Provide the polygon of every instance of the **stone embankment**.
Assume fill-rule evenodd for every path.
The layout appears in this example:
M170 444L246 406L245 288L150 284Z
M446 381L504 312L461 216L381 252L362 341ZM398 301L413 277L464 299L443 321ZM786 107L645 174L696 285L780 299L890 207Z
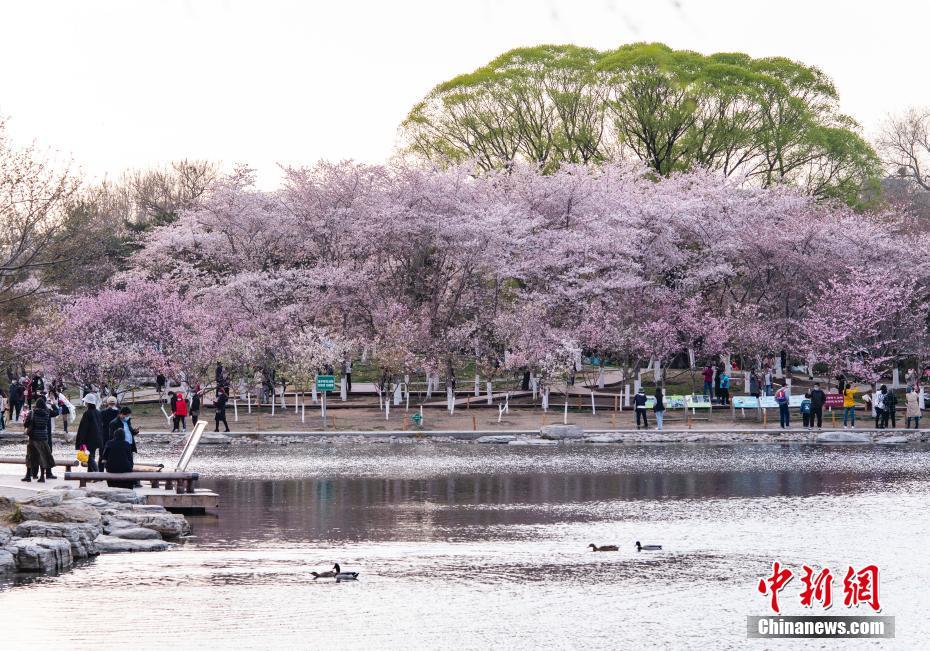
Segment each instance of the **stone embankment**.
M0 497L0 572L52 572L69 569L75 561L105 553L140 551L163 551L173 546L175 541L191 533L190 525L183 516L170 513L162 507L142 504L142 497L128 489L106 488L71 489L60 487L20 501Z

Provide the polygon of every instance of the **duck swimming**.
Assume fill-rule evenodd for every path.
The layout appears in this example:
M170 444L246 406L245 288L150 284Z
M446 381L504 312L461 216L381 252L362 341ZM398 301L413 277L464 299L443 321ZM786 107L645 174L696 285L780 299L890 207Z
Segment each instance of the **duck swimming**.
M662 550L662 545L656 545L652 544L648 545L641 545L640 541L636 541L635 545L638 551L655 551Z
M619 551L618 546L614 545L608 545L598 546L592 543L587 546L592 549L592 551L598 552L602 552Z
M356 580L360 574L357 572L343 572L340 567L338 563L334 564L335 576L337 582L345 580Z
M323 578L333 578L337 575L335 570L331 570L329 571L319 573L315 571L311 573L314 579Z

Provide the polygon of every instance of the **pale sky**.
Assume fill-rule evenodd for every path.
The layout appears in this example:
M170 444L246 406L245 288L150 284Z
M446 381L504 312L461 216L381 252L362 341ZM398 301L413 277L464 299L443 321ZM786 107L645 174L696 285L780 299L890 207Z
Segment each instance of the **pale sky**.
M930 62L930 3L926 0L567 0L335 0L326 2L207 0L0 0L0 115L8 116L11 135L22 144L32 141L70 157L92 178L185 157L247 163L259 169L264 186L277 182L277 163L311 163L321 159L384 162L395 146L398 126L410 107L438 82L475 68L510 48L543 43L573 43L607 50L635 41L657 41L702 52L741 51L754 56L782 55L821 67L836 81L844 110L861 122L869 136L888 112L930 104L925 72Z

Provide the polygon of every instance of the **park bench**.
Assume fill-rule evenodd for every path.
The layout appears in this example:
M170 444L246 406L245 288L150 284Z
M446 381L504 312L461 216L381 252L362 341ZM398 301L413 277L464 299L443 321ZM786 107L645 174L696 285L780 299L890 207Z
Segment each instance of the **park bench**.
M25 457L16 457L2 456L0 459L0 463L20 465L25 465L26 461ZM62 462L58 462L54 465L58 467L64 467L68 473L72 468L81 464L76 460L69 460Z
M158 488L161 482L165 482L165 488L169 490L175 488L175 493L194 493L194 484L199 478L199 473L191 472L152 472L135 470L131 472L120 473L100 472L65 472L64 479L68 481L78 481L81 488L85 487L88 482L112 480L117 481L149 482L153 488Z

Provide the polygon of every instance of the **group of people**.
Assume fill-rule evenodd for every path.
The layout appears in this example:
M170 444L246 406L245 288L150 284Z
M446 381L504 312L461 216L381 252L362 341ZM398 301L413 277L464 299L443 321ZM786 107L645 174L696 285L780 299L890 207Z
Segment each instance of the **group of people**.
M169 391L167 401L171 411L172 433L179 432L186 432L187 417L190 416L192 425L196 425L199 419L203 401L203 390L198 384L190 393L189 400L185 391ZM226 412L229 396L227 387L219 386L216 390L213 406L214 414L215 432L219 432L220 423L224 426L226 432L230 431L227 419Z
M705 366L702 372L703 380L703 393L708 399L712 400L716 397L721 405L730 405L730 387L731 379L725 367L721 362L715 366L709 365Z

